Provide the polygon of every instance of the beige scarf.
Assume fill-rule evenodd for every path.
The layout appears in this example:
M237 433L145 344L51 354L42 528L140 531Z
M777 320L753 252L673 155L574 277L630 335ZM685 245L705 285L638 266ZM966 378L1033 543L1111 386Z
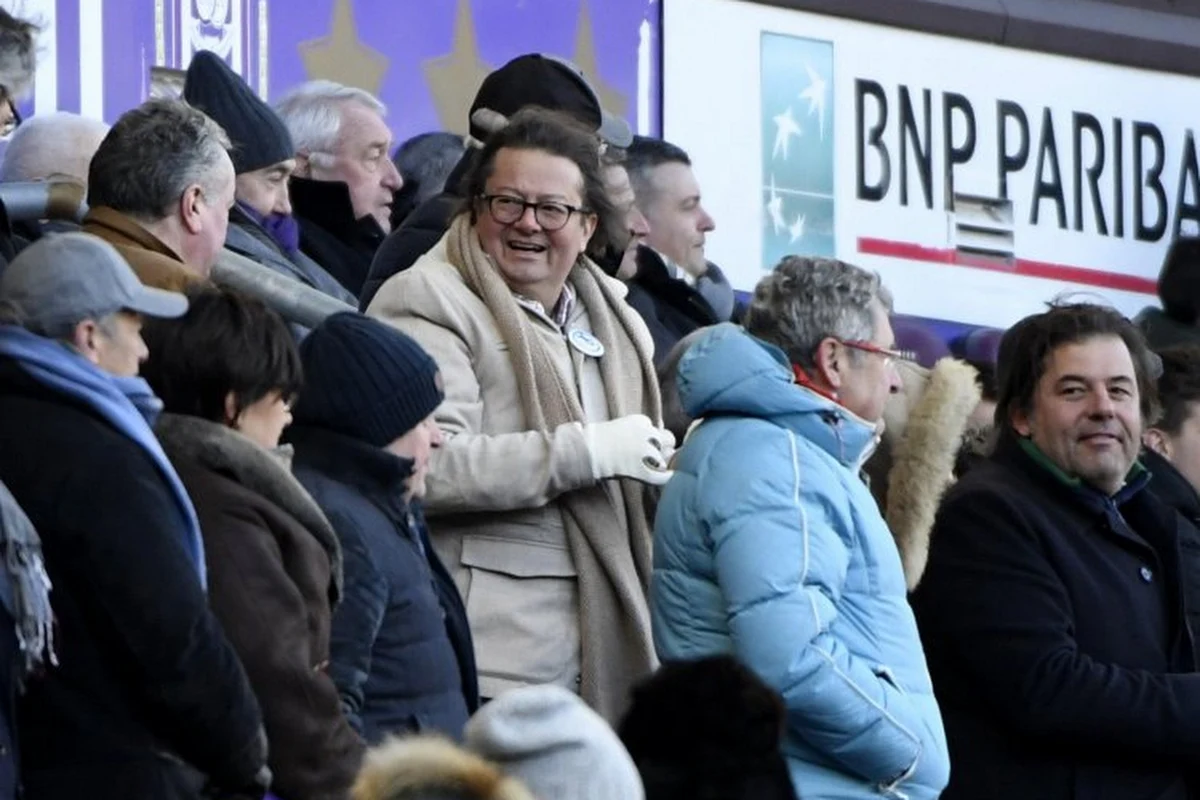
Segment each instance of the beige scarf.
M571 491L560 498L569 547L579 578L582 698L614 724L628 704L631 686L651 672L656 664L651 637L647 597L651 568L651 535L646 488L633 480L612 481L611 492L602 485ZM516 374L526 422L531 430L552 431L566 422L586 422L580 399L555 367L551 356L531 330L531 322L480 246L477 235L464 214L453 221L447 239L449 261L490 310L509 351ZM644 325L636 314L611 288L596 265L581 255L569 277L579 300L587 310L593 333L605 347L599 363L611 418L642 412L661 425L661 402L651 354L633 332ZM629 530L619 529L613 503L622 502Z

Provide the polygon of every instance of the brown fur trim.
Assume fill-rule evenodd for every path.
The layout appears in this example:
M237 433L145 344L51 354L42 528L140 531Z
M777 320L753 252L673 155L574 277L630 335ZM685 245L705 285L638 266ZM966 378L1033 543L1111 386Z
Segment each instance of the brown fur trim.
M227 473L245 488L262 496L290 515L317 539L329 555L337 599L343 595L343 557L339 540L330 523L315 501L291 473L283 460L226 426L194 416L162 413L155 427L155 433L169 458L183 458L195 460L213 470Z
M884 437L894 449L903 437L913 408L920 402L929 384L931 370L911 362L899 362L896 367L901 380L902 388L900 392L889 396L885 405L883 417L885 424Z
M368 752L352 791L352 800L405 800L431 796L469 800L534 800L532 794L516 779L505 776L498 767L442 738L435 736L415 736L403 738L392 737Z
M953 481L952 472L969 416L980 400L980 391L976 383L976 371L966 363L948 358L938 362L929 375L929 381L922 395L911 408L902 438L896 443L893 462L888 477L886 519L899 548L907 585L910 591L917 587L926 565L931 531L938 506L945 491Z

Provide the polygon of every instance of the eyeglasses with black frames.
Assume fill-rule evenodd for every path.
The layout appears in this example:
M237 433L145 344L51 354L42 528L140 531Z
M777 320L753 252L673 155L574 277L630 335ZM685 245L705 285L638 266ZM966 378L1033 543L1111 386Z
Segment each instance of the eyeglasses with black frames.
M493 195L481 195L479 199L487 205L488 211L493 220L502 225L512 225L524 216L526 209L532 208L538 225L547 232L553 232L564 228L574 214L590 213L586 208L553 201L545 201L531 202L515 196L500 194Z

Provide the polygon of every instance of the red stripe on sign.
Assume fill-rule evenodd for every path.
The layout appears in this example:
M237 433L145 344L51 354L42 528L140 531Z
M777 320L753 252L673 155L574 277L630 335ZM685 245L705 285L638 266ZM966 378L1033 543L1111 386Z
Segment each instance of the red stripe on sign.
M1096 287L1153 295L1157 293L1156 280L1083 267L1018 258L1011 264L1001 264L985 258L960 253L953 249L935 248L912 243L860 236L857 249L860 253L956 266L997 271L1023 276L1049 279Z

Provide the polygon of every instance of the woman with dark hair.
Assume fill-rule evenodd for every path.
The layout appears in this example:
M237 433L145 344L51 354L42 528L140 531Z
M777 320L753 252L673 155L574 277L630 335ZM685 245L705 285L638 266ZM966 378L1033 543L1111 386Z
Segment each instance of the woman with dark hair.
M478 656L481 694L486 698L522 685L553 683L575 691L611 721L621 712L631 686L655 666L647 602L651 550L646 485L665 484L673 436L663 428L651 339L643 321L624 301L625 287L585 256L590 242L613 229L614 209L604 188L600 144L595 133L567 116L539 109L524 109L490 137L464 181L467 204L439 244L412 267L385 282L367 310L411 335L437 360L444 378L446 399L435 414L446 444L433 453L426 500L434 541L464 595Z
M142 333L151 353L141 372L165 405L156 433L194 503L200 522L208 571L210 604L242 661L261 706L268 739L274 794L282 800L347 798L365 746L346 721L335 686L328 674L331 609L341 590L341 556L337 538L318 506L290 473L287 455L278 448L280 435L290 421L290 405L301 386L301 365L294 341L282 319L259 302L220 288L194 292L187 315L169 322L147 321Z

